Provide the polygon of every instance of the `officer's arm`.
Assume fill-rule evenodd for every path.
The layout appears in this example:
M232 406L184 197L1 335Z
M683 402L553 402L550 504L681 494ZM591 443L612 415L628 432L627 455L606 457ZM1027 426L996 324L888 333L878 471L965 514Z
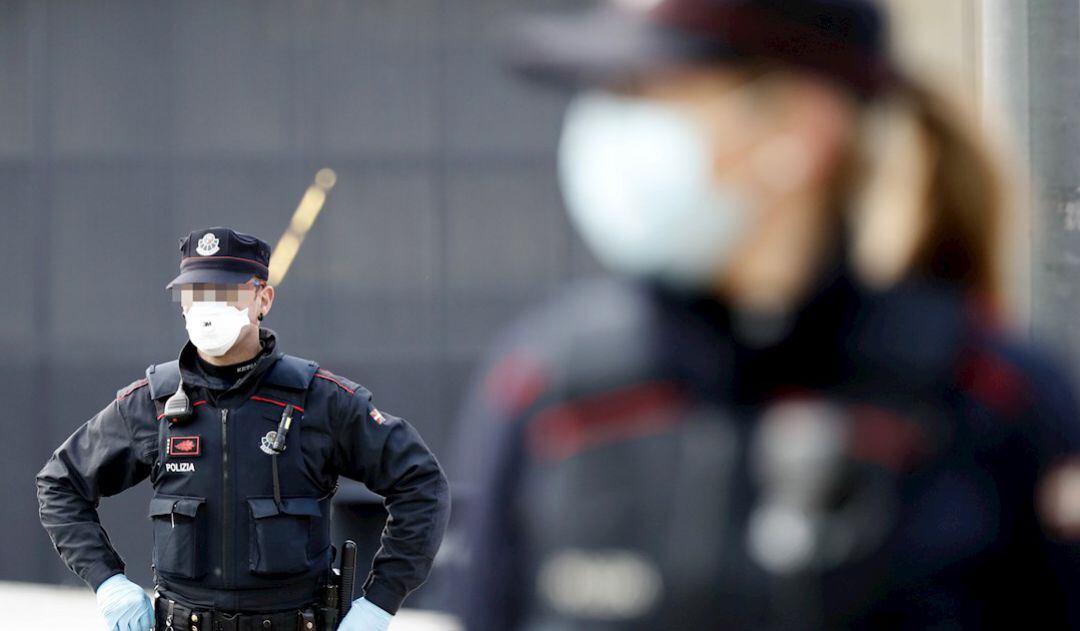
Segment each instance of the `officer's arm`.
M136 442L131 427L121 410L122 402L118 399L80 427L57 449L36 478L40 518L55 547L69 568L95 589L108 578L124 571L124 563L113 547L100 523L96 508L101 497L114 495L148 477L152 457L147 452L146 440Z
M393 615L406 596L426 580L449 518L450 498L448 482L438 462L414 428L403 420L378 411L371 403L369 393L361 388L351 395L341 395L337 432L336 467L341 474L362 482L374 492L384 496L389 516L370 574L364 586L366 599Z

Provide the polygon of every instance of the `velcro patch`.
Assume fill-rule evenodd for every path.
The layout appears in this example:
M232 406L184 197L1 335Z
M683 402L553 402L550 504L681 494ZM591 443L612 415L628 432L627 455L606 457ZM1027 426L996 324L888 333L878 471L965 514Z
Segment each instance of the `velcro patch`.
M169 438L168 449L168 455L172 457L198 457L201 453L200 436L178 436Z

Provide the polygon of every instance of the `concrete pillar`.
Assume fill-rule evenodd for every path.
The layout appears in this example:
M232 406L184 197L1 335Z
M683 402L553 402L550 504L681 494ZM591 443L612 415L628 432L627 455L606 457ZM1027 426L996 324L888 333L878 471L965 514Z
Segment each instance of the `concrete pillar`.
M1033 209L1036 205L1031 193L1031 142L1030 125L1028 33L1028 3L1011 0L983 0L980 7L981 49L978 96L984 126L1001 140L1004 163L1012 176L1017 196L1013 203L1005 240L1010 264L1006 270L1009 297L1016 318L1023 328L1030 331L1032 316L1033 235L1032 226Z
M985 0L983 10L983 98L999 103L1017 141L1016 160L1030 172L1030 327L1034 336L1080 362L1080 70L1080 3L1075 0L1034 0L1026 3L1012 0Z

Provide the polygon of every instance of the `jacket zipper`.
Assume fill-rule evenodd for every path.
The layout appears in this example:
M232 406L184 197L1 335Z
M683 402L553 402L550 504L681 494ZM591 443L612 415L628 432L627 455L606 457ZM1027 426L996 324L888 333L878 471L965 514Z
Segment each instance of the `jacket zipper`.
M232 537L232 532L230 526L230 518L231 498L229 478L228 443L227 421L228 411L222 408L221 414L222 448L222 482L223 486L222 521L222 579L224 587L230 587L230 545Z

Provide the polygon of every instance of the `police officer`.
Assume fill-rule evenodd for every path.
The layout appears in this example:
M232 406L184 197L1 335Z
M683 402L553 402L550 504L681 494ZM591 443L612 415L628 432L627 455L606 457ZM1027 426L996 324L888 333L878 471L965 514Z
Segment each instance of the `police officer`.
M469 505L471 567L460 585L469 631L892 628L1080 628L1080 426L1073 386L1052 363L996 325L996 233L1005 204L996 171L975 139L915 77L903 77L888 56L881 13L870 0L622 0L591 12L528 19L513 36L512 63L532 78L581 90L568 107L558 154L560 181L571 221L615 278L582 284L525 318L498 345L463 420L472 424L462 447L479 493Z
M330 538L331 503L340 475L360 481L384 497L389 519L361 596L337 628L349 631L385 629L407 595L425 580L445 529L450 501L447 482L436 459L409 423L377 409L365 387L281 350L274 332L260 325L274 302L274 288L267 284L270 247L260 239L222 227L195 231L180 241L180 274L167 286L181 304L190 340L174 361L149 366L144 377L121 389L113 402L79 428L58 448L37 477L41 521L66 564L95 590L100 608L111 631L145 631L154 627L168 630L329 629L332 622L316 618L317 602L329 576L334 551ZM101 497L115 495L149 477L155 490L148 509L154 532L153 565L158 596L154 604L124 574L125 566L99 522L96 507Z

